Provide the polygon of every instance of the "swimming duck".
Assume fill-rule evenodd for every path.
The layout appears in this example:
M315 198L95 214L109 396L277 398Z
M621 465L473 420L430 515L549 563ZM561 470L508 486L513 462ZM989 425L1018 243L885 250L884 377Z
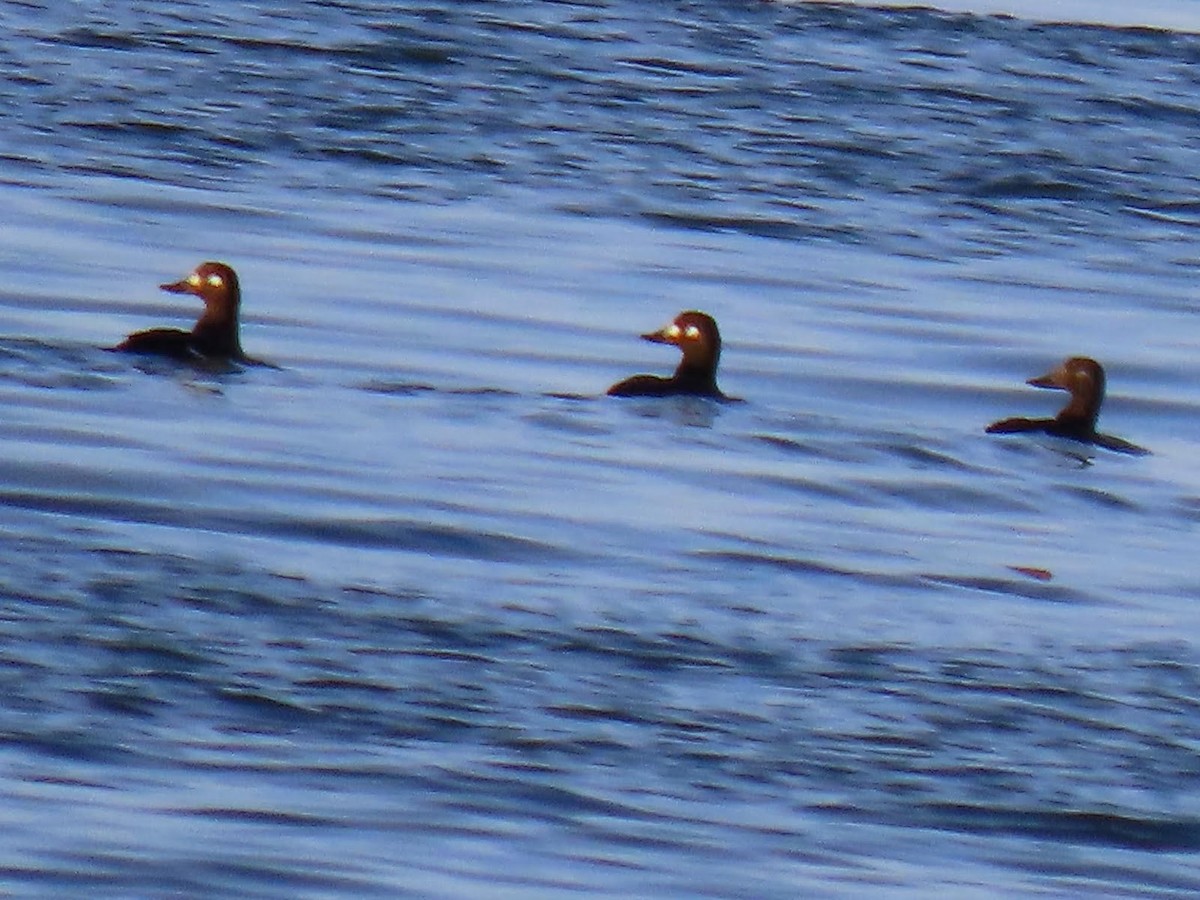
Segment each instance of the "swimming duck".
M1026 382L1032 386L1069 391L1070 401L1053 419L1037 419L1014 417L995 422L985 428L988 433L1040 432L1130 453L1148 453L1145 449L1118 438L1097 433L1096 425L1105 394L1106 378L1103 367L1093 359L1082 357L1071 357L1054 370Z
M239 333L240 290L237 275L230 266L212 261L203 263L181 281L159 285L166 292L194 294L203 300L205 308L191 332L173 328L156 328L133 333L113 349L117 351L170 357L183 360L199 358L213 360L247 361L240 344Z
M682 352L682 358L674 374L669 378L651 375L636 375L616 383L607 390L609 396L631 396L658 397L678 395L704 396L720 399L725 397L717 386L716 374L721 348L720 334L715 320L704 312L686 311L681 313L670 323L659 330L640 336L645 340L657 343L676 345Z

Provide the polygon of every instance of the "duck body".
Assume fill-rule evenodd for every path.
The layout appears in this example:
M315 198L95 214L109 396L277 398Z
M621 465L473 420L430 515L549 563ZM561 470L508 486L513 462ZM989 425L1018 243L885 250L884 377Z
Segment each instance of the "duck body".
M240 288L236 272L227 265L212 261L203 263L184 279L159 286L162 290L172 293L196 295L204 302L205 308L191 331L171 328L155 328L133 333L115 347L115 351L159 356L181 360L197 359L244 362L248 361L241 348L239 334Z
M160 356L182 360L186 360L197 355L191 344L191 333L180 329L168 328L154 328L130 334L126 339L112 349L116 351Z
M1029 385L1042 388L1064 390L1070 392L1070 401L1054 418L1035 418L1013 417L994 422L985 429L987 433L1011 433L1038 432L1096 445L1129 453L1148 453L1145 449L1118 438L1099 433L1096 429L1099 414L1106 392L1106 377L1103 367L1093 359L1082 357L1072 357L1050 372L1027 381Z
M670 323L657 331L641 335L642 339L655 343L669 344L679 347L683 357L672 376L636 375L612 385L606 392L610 396L637 397L696 396L725 399L716 382L716 372L720 356L721 340L717 324L711 316L697 311L686 311L681 313Z

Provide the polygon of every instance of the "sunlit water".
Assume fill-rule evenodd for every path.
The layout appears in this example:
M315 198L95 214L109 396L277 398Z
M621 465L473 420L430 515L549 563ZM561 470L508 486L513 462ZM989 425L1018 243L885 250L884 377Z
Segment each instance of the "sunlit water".
M761 2L336 4L173 3L5 4L0 148L0 410L6 426L0 461L0 891L19 896L455 897L1194 896L1200 889L1200 616L1196 273L1200 199L1200 38L1187 33L858 6ZM196 369L121 357L104 350L135 328L191 324L197 303L156 290L205 259L227 260L243 278L245 349L280 368ZM986 423L1008 415L1051 415L1063 398L1023 384L1073 353L1098 357L1109 370L1103 429L1152 449L1138 458L1044 437L984 435ZM604 388L632 372L669 372L675 353L636 339L687 307L712 312L725 337L721 387L742 402L607 399Z

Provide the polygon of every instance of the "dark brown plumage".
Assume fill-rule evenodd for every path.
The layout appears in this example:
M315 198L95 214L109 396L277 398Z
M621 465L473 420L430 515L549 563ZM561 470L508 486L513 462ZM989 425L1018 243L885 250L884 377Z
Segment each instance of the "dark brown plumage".
M682 353L682 358L674 374L670 378L651 375L636 375L612 385L607 392L609 396L623 396L660 397L678 395L704 396L720 399L725 397L717 386L716 374L721 348L721 339L715 319L703 312L686 311L681 313L668 325L657 331L642 335L643 340L678 346Z
M181 281L160 285L161 289L168 292L193 294L203 300L205 308L191 331L169 328L155 328L131 334L113 349L117 351L162 356L185 360L193 359L247 361L240 344L239 331L240 289L237 275L230 266L217 262L204 262Z
M986 427L987 433L1006 433L1039 432L1089 443L1126 453L1147 453L1145 449L1118 438L1098 433L1096 428L1099 412L1105 396L1106 378L1103 367L1093 359L1082 357L1071 357L1057 368L1041 376L1029 379L1027 383L1036 387L1064 390L1070 392L1070 399L1065 407L1053 418L1038 419L1017 417L997 421Z

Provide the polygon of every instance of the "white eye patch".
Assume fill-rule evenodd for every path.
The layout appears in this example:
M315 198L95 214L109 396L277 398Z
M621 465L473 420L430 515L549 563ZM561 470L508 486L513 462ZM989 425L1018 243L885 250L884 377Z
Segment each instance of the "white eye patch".
M684 332L685 337L689 339L696 339L700 337L700 329L695 325L688 325Z
M679 337L681 333L680 327L676 324L673 323L665 329L665 335L671 339L675 339Z
M207 283L213 287L219 287L224 284L224 280L220 275L214 274L210 274L207 278Z
M188 284L194 287L199 287L201 283L201 277L196 273L194 272L188 276L186 280Z

